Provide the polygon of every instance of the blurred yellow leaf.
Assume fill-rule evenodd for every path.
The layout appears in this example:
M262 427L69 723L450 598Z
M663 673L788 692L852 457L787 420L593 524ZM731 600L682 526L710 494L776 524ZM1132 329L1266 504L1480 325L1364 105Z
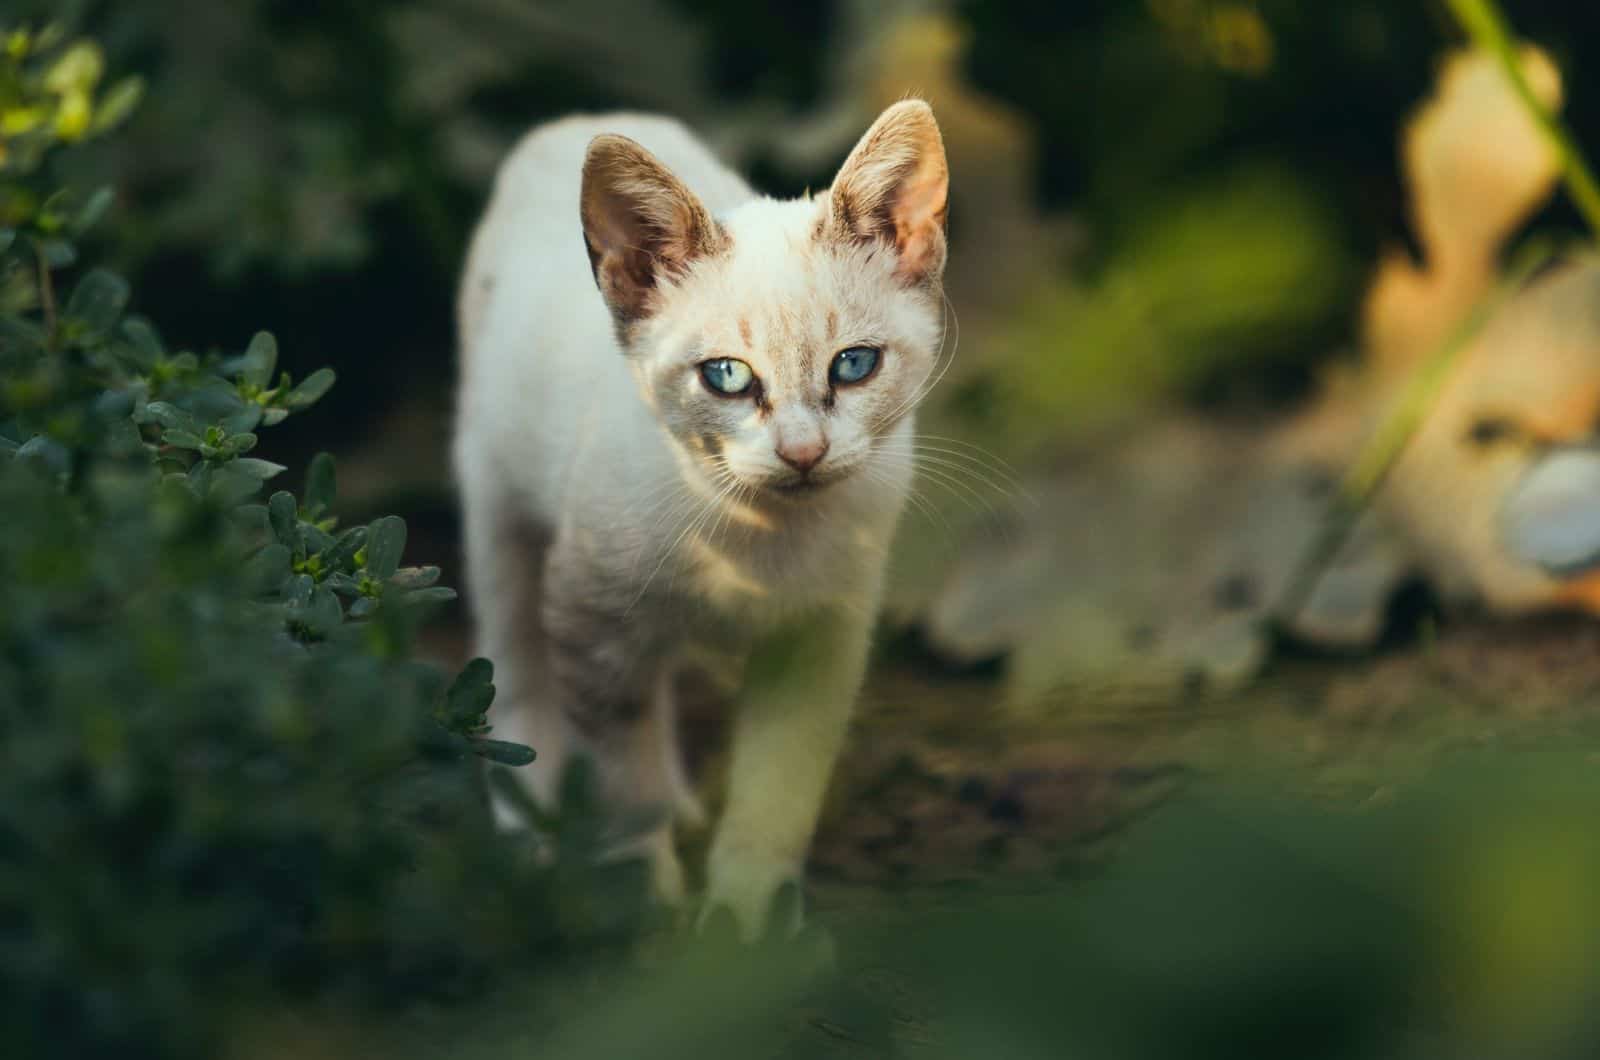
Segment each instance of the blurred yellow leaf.
M56 116L55 129L57 134L62 140L71 142L81 139L88 130L92 113L92 105L88 93L83 91L73 91L64 95Z
M23 106L0 111L0 136L8 138L24 135L36 128L48 118L48 112L41 106Z
M1242 4L1229 4L1221 7L1212 14L1209 27L1210 48L1218 65L1229 72L1259 75L1270 69L1275 53L1273 37L1262 15L1254 7Z
M88 93L97 84L104 71L104 58L99 46L91 42L81 41L68 48L55 62L46 74L43 82L46 89L53 93L65 96L75 92Z
M1334 219L1313 193L1286 174L1270 168L1248 167L1220 181L1175 189L1167 200L1153 204L1141 222L1118 241L1098 274L1075 284L1052 277L1020 305L1009 326L989 343L996 362L1007 366L995 376L995 393L1003 407L995 422L1035 438L1099 431L1138 407L1169 396L1223 366L1243 364L1283 336L1306 329L1339 307L1351 272Z

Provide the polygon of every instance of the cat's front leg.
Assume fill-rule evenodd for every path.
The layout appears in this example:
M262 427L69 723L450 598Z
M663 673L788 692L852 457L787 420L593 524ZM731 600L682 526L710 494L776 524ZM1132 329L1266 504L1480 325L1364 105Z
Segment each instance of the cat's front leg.
M766 929L793 932L797 923L767 925L768 913L779 890L788 882L798 885L833 767L845 739L865 668L872 627L868 610L828 609L761 639L751 657L735 723L725 811L710 852L705 918L724 906L731 911L745 939L758 938Z
M585 573L587 566L559 543L550 555L543 623L547 642L550 698L542 707L548 725L559 728L564 761L546 761L542 755L531 767L555 771L545 782L556 782L574 758L585 757L592 767L599 807L613 819L619 835L607 853L617 857L641 856L650 862L656 898L673 905L683 897L684 879L672 836L672 813L680 797L671 703L664 696L670 677L660 649L661 638L649 613L629 608L623 596L610 590L604 580Z

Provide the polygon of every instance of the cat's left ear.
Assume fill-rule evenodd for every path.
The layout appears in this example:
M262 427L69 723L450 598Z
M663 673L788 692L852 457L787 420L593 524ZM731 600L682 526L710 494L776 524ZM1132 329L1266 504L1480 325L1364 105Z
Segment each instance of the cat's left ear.
M619 135L600 135L590 143L582 172L580 211L586 247L596 283L620 328L625 328L652 312L659 286L685 272L694 261L723 247L726 237L699 199L667 168L635 141Z
M839 171L830 192L828 225L834 237L866 242L878 240L895 248L898 258L896 275L909 284L938 281L946 260L945 226L947 209L948 169L940 131L927 102L907 99L886 109L859 141Z

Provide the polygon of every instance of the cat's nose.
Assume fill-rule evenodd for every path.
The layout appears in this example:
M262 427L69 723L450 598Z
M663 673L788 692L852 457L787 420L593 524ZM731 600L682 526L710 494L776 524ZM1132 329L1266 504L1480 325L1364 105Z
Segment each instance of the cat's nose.
M786 464L803 474L809 473L822 459L828 451L828 440L822 435L818 433L792 440L784 439L777 443L775 450L780 459Z

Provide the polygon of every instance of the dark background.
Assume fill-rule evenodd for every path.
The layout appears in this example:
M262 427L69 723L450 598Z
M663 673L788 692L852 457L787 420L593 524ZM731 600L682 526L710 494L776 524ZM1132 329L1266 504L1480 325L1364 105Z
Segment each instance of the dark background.
M175 345L240 347L258 325L276 332L291 371L333 364L342 384L278 446L346 450L371 437L386 413L419 394L435 401L453 379L452 298L461 253L497 155L525 127L572 110L624 107L671 111L703 128L725 127L756 113L770 117L768 137L746 136L737 154L761 187L777 195L825 185L847 139L799 164L780 150L783 127L860 93L852 85L892 70L849 70L852 48L899 17L942 17L968 34L958 69L967 89L1015 116L1035 141L1024 210L1073 221L1073 254L1019 255L1021 290L1043 269L1091 277L1100 259L1171 190L1266 158L1335 219L1343 292L1292 333L1258 337L1248 354L1186 380L1183 393L1204 398L1233 392L1240 378L1271 398L1296 393L1308 365L1350 339L1362 264L1384 243L1408 239L1395 157L1398 122L1426 91L1439 53L1458 36L1441 3L1207 3L1197 0L927 4L613 2L520 4L504 0L409 0L403 3L144 0L133 4L77 3L75 21L106 42L112 67L147 74L150 101L118 143L90 157L97 174L116 184L136 238L119 242L142 311L161 322ZM1512 17L1568 71L1568 114L1581 140L1600 140L1600 66L1573 53L1600 30L1600 13L1588 5L1520 0ZM1265 64L1218 61L1196 28L1217 11L1254 13L1271 37ZM985 222L956 204L955 249ZM1569 223L1561 205L1547 223ZM929 88L908 79L903 93Z

